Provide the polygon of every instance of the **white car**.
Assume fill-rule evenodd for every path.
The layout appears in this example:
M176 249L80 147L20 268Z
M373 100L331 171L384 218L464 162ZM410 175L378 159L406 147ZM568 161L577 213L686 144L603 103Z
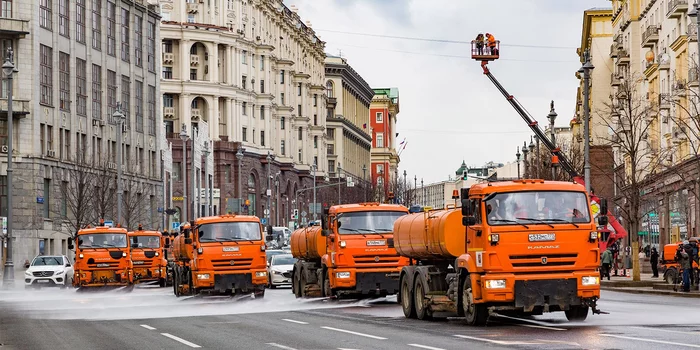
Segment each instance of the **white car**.
M297 259L290 254L280 254L272 256L268 269L269 283L271 289L277 288L275 287L286 285L291 287L292 279L292 273L293 267Z
M48 286L57 286L66 287L72 284L72 277L74 273L74 269L70 261L67 256L57 255L59 256L38 256L34 258L29 267L24 273L25 288Z

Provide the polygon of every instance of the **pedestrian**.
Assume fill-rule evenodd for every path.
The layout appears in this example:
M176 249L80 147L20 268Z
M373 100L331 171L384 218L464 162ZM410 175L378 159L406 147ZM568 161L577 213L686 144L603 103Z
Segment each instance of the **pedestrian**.
M685 245L689 245L687 240L683 242L683 246L679 247L676 257L680 265L682 271L683 289L684 292L690 292L690 279L692 268L692 261L689 254L686 252Z
M607 249L602 253L601 258L601 262L602 266L601 271L601 278L602 280L605 276L609 281L610 279L610 272L612 261L612 252L609 250L611 249Z
M481 33L479 33L476 38L475 41L475 45L477 50L477 54L479 55L483 55L484 39L484 35Z
M650 261L653 274L652 278L653 277L656 278L660 277L658 275L658 268L659 256L658 252L656 248L652 247L650 253Z

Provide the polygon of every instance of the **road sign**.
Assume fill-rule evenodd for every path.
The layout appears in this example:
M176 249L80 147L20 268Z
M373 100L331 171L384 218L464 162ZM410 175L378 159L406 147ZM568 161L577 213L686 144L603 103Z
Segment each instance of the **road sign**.
M346 186L349 187L354 187L354 182L350 181L348 182L347 182Z
M265 225L267 224L267 220L266 218L262 218L261 221L262 224Z
M351 176L347 176L346 178L347 186L350 186L350 188L352 183L353 185L353 178Z
M104 226L111 227L115 226L114 225L114 222L110 220L111 221L104 221Z
M175 231L179 230L180 226L180 223L178 222L173 222L172 225L172 230L176 230Z
M305 218L306 216L307 218L308 213L306 211L302 211L301 216Z
M265 215L269 215L270 212L269 209L265 209L264 212Z

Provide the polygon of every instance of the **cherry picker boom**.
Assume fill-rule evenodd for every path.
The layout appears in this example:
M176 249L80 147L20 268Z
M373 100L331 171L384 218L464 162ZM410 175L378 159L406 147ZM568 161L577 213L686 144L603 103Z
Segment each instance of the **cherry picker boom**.
M567 172L572 179L577 183L584 185L584 177L578 173L572 164L555 143L550 139L546 135L540 128L537 121L530 115L515 97L508 92L493 75L488 68L488 62L498 59L500 54L500 42L496 41L495 51L485 48L480 48L476 46L476 41L472 41L471 55L473 59L480 61L483 72L502 94L510 104L523 119L538 138L552 154L552 163L560 165L563 170ZM618 240L627 236L627 232L624 228L610 211L608 211L606 201L599 198L594 193L588 193L592 202L590 207L599 209L600 216L605 216L608 218L600 221L599 234L599 245L601 252L611 246Z

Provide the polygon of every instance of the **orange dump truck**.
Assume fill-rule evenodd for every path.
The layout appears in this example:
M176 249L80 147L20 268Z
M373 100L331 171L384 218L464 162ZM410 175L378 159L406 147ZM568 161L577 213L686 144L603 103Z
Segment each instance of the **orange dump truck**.
M293 268L292 277L292 288L296 297L337 296L384 296L397 293L399 288L398 277L402 267L408 263L408 259L399 257L393 247L393 222L400 217L408 214L408 208L399 205L372 203L333 205L322 217L322 226L313 226L301 228L293 232L290 239L292 255L298 259Z
M519 180L478 184L461 191L461 208L429 211L400 217L394 224L394 244L398 254L411 259L411 265L403 268L401 274L401 291L397 298L407 318L427 319L437 312L455 313L466 318L469 325L485 324L489 315L495 312L523 314L539 314L552 311L565 311L567 319L581 321L586 318L590 307L597 314L596 303L600 295L598 234L590 212L588 197L583 186L574 183L537 180Z
M149 231L143 230L140 224L138 230L127 233L130 240L131 256L133 267L134 283L140 283L153 281L157 281L160 287L165 287L167 276L167 261L164 253L165 237L158 231Z
M85 287L118 286L132 286L134 281L133 268L127 230L123 228L113 228L105 226L89 227L79 230L75 239L77 246L74 268L73 285L78 288ZM72 239L69 243L69 249L75 249Z
M267 272L265 246L260 219L254 216L230 215L202 217L181 226L181 233L173 238L172 247L173 263L173 288L176 296L193 295L205 292L211 294L226 294L231 295L253 293L258 297L263 297L268 279Z

